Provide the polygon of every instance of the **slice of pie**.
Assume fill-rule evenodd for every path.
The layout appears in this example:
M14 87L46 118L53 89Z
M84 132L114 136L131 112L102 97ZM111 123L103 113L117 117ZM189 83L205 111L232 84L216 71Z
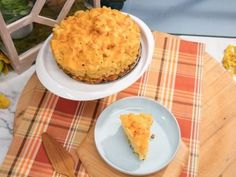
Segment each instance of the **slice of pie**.
M143 113L137 114L129 113L131 114L124 114L120 116L122 126L127 136L134 151L138 156L140 160L144 160L146 158L148 151L149 143L151 132L151 126L153 121L152 116L153 115Z

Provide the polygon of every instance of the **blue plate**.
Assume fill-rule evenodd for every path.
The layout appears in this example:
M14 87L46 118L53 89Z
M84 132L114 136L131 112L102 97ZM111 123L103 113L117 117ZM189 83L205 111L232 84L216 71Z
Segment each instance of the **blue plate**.
M145 175L153 173L160 170L164 167L172 160L176 153L180 144L181 137L180 133L180 129L176 119L171 112L159 103L154 100L148 98L142 97L128 97L117 101L113 103L104 110L100 115L96 123L94 135L95 139L95 143L98 151L104 161L114 168L124 173L132 175ZM124 132L119 118L121 114L134 113L138 114L142 112L152 114L154 121L152 127L152 132L155 136L155 138L150 140L149 149L147 157L145 160L139 160L137 156L134 154L132 149L131 149L126 136Z

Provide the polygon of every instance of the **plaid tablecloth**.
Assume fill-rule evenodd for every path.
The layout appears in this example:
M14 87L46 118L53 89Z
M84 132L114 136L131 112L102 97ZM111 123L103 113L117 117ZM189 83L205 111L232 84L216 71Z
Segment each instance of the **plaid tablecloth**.
M10 148L0 170L0 176L23 176L38 177L61 176L54 172L46 155L41 140L41 134L46 131L58 140L76 158L75 150L80 144L87 134L90 128L95 122L98 116L104 108L113 102L121 98L135 95L144 96L157 100L172 111L177 119L181 129L182 139L190 150L188 163L182 172L181 177L189 176L193 177L197 175L197 166L199 151L199 130L201 98L202 65L204 50L204 44L185 41L173 36L162 33L155 32L154 36L156 43L153 59L148 69L140 79L129 87L121 92L102 99L91 101L72 101L61 98L49 92L39 82L34 92L34 94L21 123L17 129ZM75 174L78 176L88 176L84 168L82 163L78 161Z

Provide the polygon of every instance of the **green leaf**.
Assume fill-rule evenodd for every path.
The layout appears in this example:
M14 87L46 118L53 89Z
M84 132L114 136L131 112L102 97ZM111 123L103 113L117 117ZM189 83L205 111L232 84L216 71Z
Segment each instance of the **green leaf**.
M3 75L7 75L9 71L9 69L7 65L4 65L3 71L1 71L5 74Z
M22 10L24 11L20 11L19 15L26 15L30 12L27 10Z
M4 67L4 62L0 60L0 73L1 73Z

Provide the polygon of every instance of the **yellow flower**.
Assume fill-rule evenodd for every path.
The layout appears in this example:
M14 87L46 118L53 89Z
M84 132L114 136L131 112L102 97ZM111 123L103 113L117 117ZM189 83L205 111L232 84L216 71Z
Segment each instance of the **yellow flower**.
M0 109L5 109L9 107L11 103L10 99L5 96L4 94L0 93Z
M10 61L1 51L0 53L0 73L4 73L5 75L8 74L10 65Z
M231 45L227 46L227 47L224 52L224 57L222 62L224 67L228 70L231 74L236 75L236 46Z

